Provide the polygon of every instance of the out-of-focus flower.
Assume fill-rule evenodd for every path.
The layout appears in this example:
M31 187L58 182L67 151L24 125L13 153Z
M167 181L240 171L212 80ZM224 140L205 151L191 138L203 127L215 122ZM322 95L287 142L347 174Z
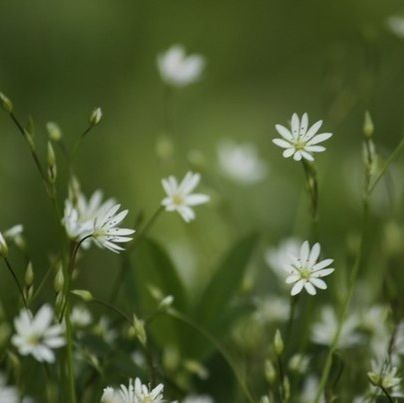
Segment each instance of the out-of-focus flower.
M226 176L236 182L246 184L253 184L261 181L266 177L267 171L267 166L265 162L259 158L258 151L255 145L251 143L237 144L230 140L226 140L218 144L218 159L220 167Z
M322 120L316 122L309 128L309 122L307 113L304 113L301 120L295 112L291 120L291 128L290 130L282 125L277 124L275 127L282 138L273 139L274 144L285 149L282 155L286 158L293 156L294 160L299 161L303 158L309 161L315 161L312 153L325 151L326 147L317 144L324 142L332 136L332 133L323 133L317 134L323 122Z
M292 263L287 267L288 275L285 282L288 284L294 283L291 292L292 296L301 292L303 288L310 294L313 295L317 294L316 287L322 289L326 289L328 285L320 278L326 276L332 273L335 269L327 267L333 262L333 259L327 259L317 262L320 255L320 244L316 242L311 249L307 240L302 245L298 256L293 257Z
M387 18L386 22L387 26L391 32L401 39L404 39L404 17L398 16L391 16Z
M185 49L180 45L174 45L165 52L157 56L157 64L161 78L166 84L177 87L184 87L199 80L205 65L205 60L203 56L197 54L186 56Z
M89 310L83 305L78 305L73 307L71 314L71 322L74 326L82 328L87 326L91 324L92 320L92 316Z
M278 276L283 280L287 271L289 267L293 262L293 257L298 256L300 248L302 243L300 240L293 238L287 238L280 243L276 248L268 248L265 254L265 259L269 267L271 267Z
M18 390L16 387L7 385L6 379L3 374L0 374L0 403L18 403L20 402L20 398Z
M313 342L323 345L331 345L337 332L339 322L333 307L327 306L321 310L321 319L312 326L311 333L312 333L311 337ZM339 338L338 345L339 348L346 348L351 347L357 344L361 341L361 336L356 332L359 322L359 321L356 315L350 315L344 321Z
M375 386L384 389L389 393L391 397L404 397L404 396L400 389L401 383L401 377L397 376L398 368L389 364L383 364L381 365L373 360L372 365L372 370L368 373L368 377L371 383Z
M294 354L290 359L288 365L289 369L292 371L303 374L307 372L308 366L310 361L308 356L301 354Z
M201 178L199 174L191 172L188 172L180 184L178 184L177 179L172 176L162 180L162 185L167 195L162 201L162 204L167 212L175 211L179 213L186 223L195 218L195 214L192 208L194 206L206 203L210 200L209 196L204 194L192 193L199 183Z
M288 320L290 311L290 305L288 300L284 298L278 297L271 297L264 299L257 299L255 302L256 306L256 310L254 316L259 323L265 324L273 322L284 322Z
M8 254L8 246L6 240L5 241L4 237L0 231L0 256L6 258Z
M22 310L19 315L14 321L16 333L12 338L12 342L17 348L21 355L32 355L37 361L52 363L56 360L53 349L59 348L65 345L64 328L60 324L51 325L53 318L53 309L48 305L43 305L34 317L29 310Z
M309 375L306 379L303 385L303 389L301 395L301 402L304 403L311 403L315 400L318 388L319 383L318 378L313 375ZM324 395L319 399L319 403L325 403Z
M102 203L102 192L96 191L92 196L88 202L84 196L80 194L75 196L75 201L68 199L65 203L65 210L64 217L62 221L70 238L82 243L83 248L88 248L90 244L90 240L93 240L95 244L101 248L105 248L117 253L124 249L116 243L124 243L132 240L131 236L135 231L131 229L117 227L124 219L128 213L128 209L118 213L120 205L115 203L114 199L109 199Z
M183 403L214 403L214 402L213 398L207 395L188 395L183 401Z
M385 322L387 318L388 312L388 306L377 305L363 310L360 314L360 326L365 330L373 334L385 331Z
M146 385L142 384L139 378L136 378L134 382L131 378L128 385L120 385L120 389L115 389L111 387L105 388L101 399L101 403L163 403L163 397L162 393L164 388L164 384L159 384L153 389L148 388Z
M93 329L94 333L104 339L106 343L111 344L115 341L117 337L117 333L116 329L112 328L110 324L110 320L105 316L102 316L99 320L95 325Z

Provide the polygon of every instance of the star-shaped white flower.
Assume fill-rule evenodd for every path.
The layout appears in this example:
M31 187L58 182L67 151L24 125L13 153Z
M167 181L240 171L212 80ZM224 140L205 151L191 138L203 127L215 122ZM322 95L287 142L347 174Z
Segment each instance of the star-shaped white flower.
M324 142L332 136L332 133L321 133L317 134L323 122L322 120L315 122L309 129L309 123L308 114L304 113L300 120L296 113L294 113L291 120L291 130L279 124L274 126L282 138L276 138L272 140L276 145L284 149L283 154L285 158L293 157L294 160L299 161L303 159L310 161L314 161L313 153L325 151L325 147L317 144Z
M138 377L134 381L130 378L128 386L124 385L120 385L120 389L115 389L111 387L104 388L103 394L101 400L102 403L163 403L163 395L162 393L165 385L161 384L157 385L153 390L142 383Z
M289 274L286 280L286 284L294 284L291 290L291 295L293 296L301 292L303 288L310 294L313 295L317 294L316 288L322 289L326 289L328 285L320 278L331 274L335 269L327 267L333 263L333 259L327 259L317 262L320 255L320 244L316 242L310 250L309 242L305 241L302 245L298 256L293 256L292 262L286 269Z
M60 324L51 325L53 317L53 309L48 305L43 305L34 317L31 311L25 309L20 312L19 316L15 318L14 322L16 333L12 338L12 342L17 348L21 355L32 355L37 361L52 363L56 360L53 350L65 345L64 328Z
M128 214L128 210L124 210L118 213L121 205L117 204L108 210L99 214L95 219L93 225L93 230L91 234L91 237L100 248L105 248L117 253L124 250L121 246L117 245L117 243L123 243L131 241L133 237L130 237L135 231L131 229L117 227L117 225L121 223Z
M184 221L189 222L195 218L195 214L192 208L194 206L206 203L210 200L209 196L204 194L192 193L199 183L201 178L199 174L190 172L188 172L180 184L178 184L177 179L172 176L162 180L162 185L167 195L162 201L162 205L164 206L166 211L177 211L182 217Z
M183 87L198 81L201 75L205 65L205 59L200 55L192 55L186 56L184 48L180 45L174 45L165 52L157 57L157 65L162 79L166 84L178 87Z

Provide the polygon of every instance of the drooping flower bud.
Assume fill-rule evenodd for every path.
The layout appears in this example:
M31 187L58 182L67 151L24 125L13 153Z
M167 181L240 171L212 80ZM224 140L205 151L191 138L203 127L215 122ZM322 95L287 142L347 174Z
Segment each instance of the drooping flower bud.
M0 256L6 258L8 255L8 247L6 242L1 232L0 233Z
M59 126L54 122L50 122L47 122L46 126L48 133L50 139L54 141L59 141L62 137L62 132Z
M0 100L2 107L7 113L11 113L13 109L13 105L10 99L2 93L0 91Z
M103 116L102 111L100 107L96 107L98 108L94 109L90 116L89 121L91 126L95 126L99 124Z

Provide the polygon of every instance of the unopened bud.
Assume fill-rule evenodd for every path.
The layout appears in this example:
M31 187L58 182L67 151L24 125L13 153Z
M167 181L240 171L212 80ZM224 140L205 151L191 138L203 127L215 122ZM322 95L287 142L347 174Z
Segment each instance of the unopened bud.
M184 368L185 366L186 370L193 374L197 375L200 379L204 380L208 378L209 374L208 370L199 362L194 360L186 360L184 363Z
M57 293L61 292L63 290L64 286L64 279L63 268L62 264L60 264L54 280L54 288Z
M25 134L26 139L31 149L31 150L35 150L35 143L34 138L30 131L25 130L24 132Z
M164 160L171 159L174 153L174 145L171 139L167 136L164 135L160 137L157 140L155 148L157 156L161 159Z
M2 105L2 107L7 113L11 113L13 109L13 105L9 98L2 93L0 91L0 101Z
M147 337L145 329L145 325L144 321L140 319L135 315L133 315L133 324L132 324L134 332L135 335L142 345L145 346L147 341Z
M24 280L27 287L31 287L33 283L34 279L34 274L32 262L29 262L26 269Z
M374 132L374 125L370 114L369 111L366 111L365 114L363 126L363 131L364 135L368 138L371 138Z
M57 175L57 171L56 160L54 149L51 142L49 140L48 145L47 161L48 163L48 176L49 180L51 183L55 183Z
M94 109L90 116L89 121L91 126L94 126L99 124L103 116L102 111L100 107Z
M273 385L275 383L276 379L276 371L271 361L270 360L266 360L265 365L265 375L266 379L270 385Z
M171 295L169 295L167 296L161 300L161 301L158 308L161 310L167 309L167 308L171 306L174 300L174 297Z
M90 302L94 300L93 295L87 290L72 290L71 293L82 299L82 300L86 302Z
M284 344L281 333L278 328L275 333L274 342L274 349L277 356L281 356L284 350Z
M0 233L0 255L1 257L6 258L8 255L8 247L6 242L1 232Z
M48 133L50 139L54 141L58 141L61 139L62 135L62 133L60 127L54 122L47 122L46 126Z
M290 382L288 377L286 376L285 375L283 382L283 394L284 400L282 401L288 402L290 398Z

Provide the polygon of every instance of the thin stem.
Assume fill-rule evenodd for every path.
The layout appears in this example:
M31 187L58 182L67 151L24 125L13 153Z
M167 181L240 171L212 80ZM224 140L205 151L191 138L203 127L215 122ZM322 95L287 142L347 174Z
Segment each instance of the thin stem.
M394 403L393 399L392 398L386 388L385 388L381 385L380 384L380 388L383 392L386 397L390 403Z
M24 306L27 310L28 308L28 306L26 298L24 294L23 289L8 259L6 258L8 257L3 257L4 260L8 269L12 276L16 284L23 301Z
M349 289L342 308L336 333L327 355L321 378L314 403L318 403L325 388L325 386L328 380L332 364L333 356L338 347L339 341L343 326L354 290L355 284L361 264L364 252L365 237L367 229L368 211L369 209L367 196L365 196L363 202L363 214L362 231L359 250L356 258L354 264L349 281Z
M236 378L245 396L250 403L255 403L254 399L245 382L238 370L232 359L229 355L220 344L209 332L204 329L198 324L191 319L174 309L172 308L167 310L167 314L173 318L177 320L186 324L191 327L212 343L222 356L229 366Z
M373 191L380 180L384 175L386 171L394 160L395 160L401 151L401 150L404 146L404 137L403 137L400 142L393 151L390 155L388 159L386 161L383 167L378 174L371 185L369 186L368 191L369 196Z
M302 162L304 170L305 177L306 183L306 187L309 197L312 222L311 234L312 238L316 238L317 234L318 216L319 197L318 190L317 174L315 168L310 163L303 159Z

